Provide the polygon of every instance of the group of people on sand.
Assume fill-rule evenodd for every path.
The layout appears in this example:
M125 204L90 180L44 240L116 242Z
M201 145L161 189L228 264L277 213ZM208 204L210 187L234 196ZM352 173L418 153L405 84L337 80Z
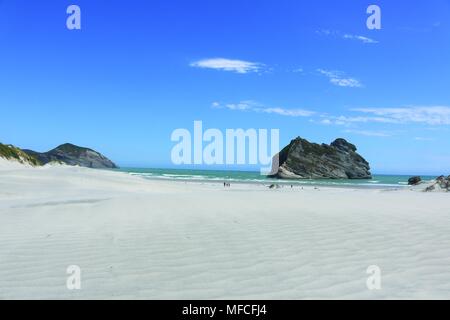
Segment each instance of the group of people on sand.
M277 184L271 184L269 187L269 189L278 189L283 187L285 186L281 186ZM224 188L229 187L227 188L231 187L231 184L228 182L224 181L223 184ZM315 187L314 188L315 190L319 190L319 188ZM291 189L295 186L291 185L290 186ZM303 186L301 187L302 191L304 189Z

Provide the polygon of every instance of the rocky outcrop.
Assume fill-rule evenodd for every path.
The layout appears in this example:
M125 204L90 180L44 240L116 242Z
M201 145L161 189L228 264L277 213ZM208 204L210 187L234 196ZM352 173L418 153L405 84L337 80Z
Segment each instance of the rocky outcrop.
M442 175L429 183L428 183L427 187L422 191L429 192L449 192L450 190L450 176L446 177Z
M415 176L408 179L408 185L416 185L420 184L422 180L421 177L417 176Z
M352 144L343 139L337 139L330 144L331 145L311 143L305 139L298 137L276 155L273 161L272 177L282 179L371 179L370 167L368 162L356 152L357 148Z
M69 165L75 165L92 168L117 168L117 166L110 160L98 152L91 149L77 146L72 144L68 143L61 145L54 149L44 153L41 153L30 150L22 150L29 155L37 159L43 164L51 162L57 162Z

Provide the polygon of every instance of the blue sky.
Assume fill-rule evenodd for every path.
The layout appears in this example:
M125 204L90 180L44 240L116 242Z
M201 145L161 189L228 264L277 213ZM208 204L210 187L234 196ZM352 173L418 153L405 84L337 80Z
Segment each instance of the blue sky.
M169 138L173 130L179 128L192 129L194 120L202 120L205 128L280 128L282 146L298 135L322 144L342 136L357 145L361 154L368 159L375 173L434 174L450 174L450 0L414 1L325 1L203 0L101 1L42 1L0 0L0 141L44 152L66 141L98 150L123 166L171 167L170 152L174 144ZM67 30L66 25L66 9L71 3L81 7L82 30ZM366 8L373 3L381 7L382 30L368 30Z

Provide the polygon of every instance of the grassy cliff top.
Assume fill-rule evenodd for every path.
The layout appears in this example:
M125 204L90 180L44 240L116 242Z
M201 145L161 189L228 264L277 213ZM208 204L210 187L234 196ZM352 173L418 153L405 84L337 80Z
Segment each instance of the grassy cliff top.
M15 160L21 163L28 163L34 166L37 166L42 164L35 158L22 151L22 150L14 146L10 145L5 145L0 143L0 157L2 157L9 160Z

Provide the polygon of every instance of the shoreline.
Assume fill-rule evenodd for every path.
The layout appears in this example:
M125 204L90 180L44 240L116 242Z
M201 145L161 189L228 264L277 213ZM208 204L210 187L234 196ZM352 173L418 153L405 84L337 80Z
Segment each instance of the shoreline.
M139 176L149 180L166 181L177 181L184 182L220 184L224 182L235 184L262 185L268 186L273 185L301 187L311 186L316 187L335 187L365 189L402 189L410 187L407 183L409 176L403 175L375 175L372 180L364 179L292 179L294 180L269 178L265 176L258 176L257 172L245 171L229 171L176 169L132 168L122 168L114 171L127 173L134 176ZM435 179L435 177L429 176L424 176L423 182L428 183ZM382 181L386 179L397 179L395 183L391 181ZM401 181L397 181L399 177L403 177ZM220 174L225 175L220 178ZM247 175L247 177L242 177L242 175Z
M334 184L326 182L322 183L315 183L317 180L294 181L286 180L268 180L264 182L236 180L228 179L218 180L220 179L213 180L203 179L177 179L154 177L149 177L141 176L138 174L132 174L130 175L141 177L146 180L159 181L165 181L177 183L207 184L214 185L221 185L225 182L232 183L232 185L244 185L249 187L253 187L255 186L269 188L270 185L280 185L281 188L288 188L292 185L294 189L303 188L325 188L323 189L332 188L347 189L354 190L352 189L385 190L392 190L390 191L406 189L412 186L403 185L365 184L338 183Z

